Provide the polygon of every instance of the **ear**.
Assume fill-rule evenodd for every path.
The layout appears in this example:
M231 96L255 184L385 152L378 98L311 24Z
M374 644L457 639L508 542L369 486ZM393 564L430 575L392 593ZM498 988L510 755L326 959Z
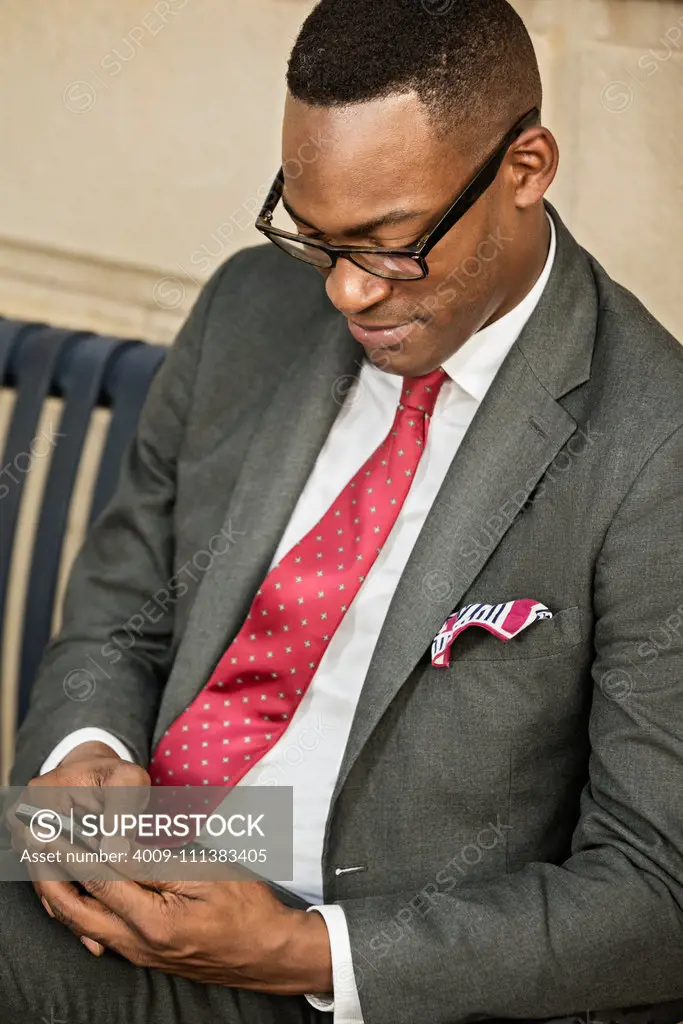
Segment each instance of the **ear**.
M555 178L559 164L559 149L555 138L547 128L539 127L527 130L508 153L509 168L516 206L520 209L525 209L539 202L543 197Z

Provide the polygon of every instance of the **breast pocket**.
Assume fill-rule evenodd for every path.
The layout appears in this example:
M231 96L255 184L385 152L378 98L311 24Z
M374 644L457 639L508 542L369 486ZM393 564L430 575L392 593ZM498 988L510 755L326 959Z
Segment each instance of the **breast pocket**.
M546 657L569 649L583 641L580 607L574 606L556 611L551 619L542 619L533 623L517 636L506 642L483 628L474 625L462 632L454 641L451 650L451 664L466 660L489 661L508 661Z

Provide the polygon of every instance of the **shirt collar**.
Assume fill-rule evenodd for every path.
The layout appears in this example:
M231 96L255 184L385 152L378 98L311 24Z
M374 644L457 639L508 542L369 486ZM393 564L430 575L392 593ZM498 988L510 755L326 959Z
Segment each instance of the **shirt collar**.
M549 280L556 253L556 230L552 219L546 210L551 230L551 239L547 261L541 274L533 288L517 306L498 320L474 334L453 356L443 362L442 367L450 378L477 401L481 402L510 350L535 310Z

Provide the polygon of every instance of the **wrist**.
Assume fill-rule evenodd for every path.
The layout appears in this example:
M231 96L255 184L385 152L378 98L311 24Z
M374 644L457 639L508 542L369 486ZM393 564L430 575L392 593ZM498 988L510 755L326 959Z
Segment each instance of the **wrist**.
M271 948L269 958L273 967L273 976L277 979L270 991L280 995L331 994L333 989L332 959L328 932L324 918L320 914L288 909L282 920L280 929L275 931L275 948Z
M80 761L103 757L121 760L119 756L110 746L100 741L89 741L80 744L64 756L60 763L60 767L66 765Z

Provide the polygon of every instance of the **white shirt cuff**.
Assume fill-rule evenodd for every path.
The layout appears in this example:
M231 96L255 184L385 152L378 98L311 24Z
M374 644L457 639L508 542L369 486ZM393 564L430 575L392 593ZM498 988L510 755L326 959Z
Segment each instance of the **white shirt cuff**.
M364 1024L352 959L352 954L347 922L343 909L337 905L323 905L308 908L309 912L314 910L323 916L328 930L332 958L333 978L333 995L305 995L308 1001L316 1010L334 1013L333 1024Z
M42 766L39 774L43 775L57 767L66 756L79 745L88 742L99 742L107 744L118 756L127 761L133 762L134 759L127 747L118 739L106 731L98 728L82 728L71 733L56 746Z

